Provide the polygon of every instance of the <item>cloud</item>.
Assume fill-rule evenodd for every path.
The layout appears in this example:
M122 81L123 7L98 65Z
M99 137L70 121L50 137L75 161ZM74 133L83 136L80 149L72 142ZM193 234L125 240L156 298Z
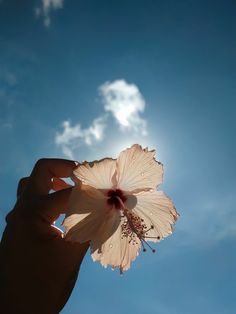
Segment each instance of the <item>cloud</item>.
M145 101L137 86L134 84L128 84L125 80L121 79L113 82L107 82L100 86L99 90L103 99L105 111L110 112L113 116L117 122L121 130L124 131L128 130L136 132L141 132L142 135L147 135L146 122L143 118L140 117L140 113L144 112L145 108Z
M96 142L102 141L104 136L104 131L106 127L106 117L102 116L95 119L92 123L88 128L82 129L80 123L78 123L73 126L71 125L70 121L67 120L62 123L63 130L61 133L57 133L55 139L55 143L61 147L64 154L69 158L74 159L73 151L77 148L82 144L90 146Z
M94 144L103 140L105 136L104 131L109 126L109 133L113 133L114 124L109 123L111 119L115 119L122 133L129 133L130 136L134 134L143 136L147 135L147 122L140 115L145 109L145 101L137 86L134 84L127 83L123 78L112 82L106 82L98 88L104 108L104 110L92 123L88 128L82 129L79 122L73 126L68 119L62 122L63 131L56 133L55 141L56 145L60 146L64 155L65 155L73 160L73 153L79 146L83 144L90 147Z
M36 7L35 9L35 13L36 17L40 17L41 16L43 17L44 25L47 27L49 27L51 23L51 21L50 14L52 10L62 9L63 7L64 0L41 0L41 4L40 7Z

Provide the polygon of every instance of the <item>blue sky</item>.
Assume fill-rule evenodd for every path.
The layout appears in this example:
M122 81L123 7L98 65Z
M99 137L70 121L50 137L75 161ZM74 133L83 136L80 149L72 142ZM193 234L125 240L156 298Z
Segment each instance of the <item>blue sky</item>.
M15 202L15 192L18 180L29 174L36 160L42 157L72 157L78 160L92 160L107 156L116 156L120 150L136 142L157 150L157 158L164 163L164 183L161 187L173 200L181 216L175 227L175 233L157 246L157 254L141 254L133 264L131 269L122 276L91 261L91 257L87 255L81 269L80 278L72 295L62 314L86 313L187 314L203 313L208 314L235 313L236 307L235 295L236 283L235 267L236 257L236 201L235 132L236 99L235 86L236 22L234 1L173 1L146 0L126 1L85 1L75 0L33 1L1 0L0 5L0 134L1 141L0 168L0 233L4 228L4 218ZM112 93L116 95L117 102L111 97ZM131 113L125 116L129 107Z

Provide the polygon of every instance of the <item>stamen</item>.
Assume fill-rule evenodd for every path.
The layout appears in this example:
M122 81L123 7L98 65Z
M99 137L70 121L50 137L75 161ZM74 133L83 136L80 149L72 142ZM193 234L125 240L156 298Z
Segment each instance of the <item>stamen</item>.
M151 247L148 242L143 239L140 241L142 241L150 248L153 253L154 253L157 251Z
M147 251L145 247L146 244L151 250L155 254L156 250L152 248L149 244L145 239L146 238L155 238L157 239L161 237L157 236L159 237L149 237L144 234L151 230L155 228L152 224L148 230L147 227L144 223L144 220L130 212L129 211L125 206L122 200L118 195L117 198L119 201L124 213L125 218L126 217L127 221L122 224L122 235L126 237L130 236L129 243L136 244L138 243L135 239L135 235L138 237L141 243L143 252Z
M151 227L147 230L145 230L146 236L147 234L150 230L154 229L154 226L152 224Z
M145 236L145 238L151 239L155 239L160 240L160 236L155 237Z
M141 241L142 248L143 252L146 252L147 251L143 243L143 241Z

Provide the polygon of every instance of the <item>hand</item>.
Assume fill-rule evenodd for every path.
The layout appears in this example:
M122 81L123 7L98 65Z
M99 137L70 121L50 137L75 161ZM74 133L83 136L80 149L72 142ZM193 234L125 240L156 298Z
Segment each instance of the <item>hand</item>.
M62 236L62 232L52 224L59 216L66 211L71 190L61 179L51 179L55 178L70 177L73 170L76 166L75 162L66 160L56 159L42 159L37 162L30 176L20 180L17 192L17 201L14 208L7 217L7 226L3 234L0 249L0 308L2 313L27 314L50 314L59 313L67 301L75 284L81 263L89 245L88 243L83 244L67 242ZM59 190L56 192L49 194L50 189Z

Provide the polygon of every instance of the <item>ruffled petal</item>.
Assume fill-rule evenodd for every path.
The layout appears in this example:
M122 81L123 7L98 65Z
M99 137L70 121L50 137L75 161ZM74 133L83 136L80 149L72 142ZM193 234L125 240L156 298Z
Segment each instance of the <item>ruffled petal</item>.
M113 268L119 268L121 271L129 269L132 261L136 258L139 252L141 245L139 238L135 236L131 242L130 238L125 236L124 235L122 226L124 222L124 218L120 217L119 211L114 210L113 213L108 220L104 221L104 222L96 235L92 241L91 240L92 257L94 261L99 261L105 268L109 265ZM110 236L108 238L107 234L104 234L104 230L111 230L112 227L113 232L109 232Z
M141 191L153 189L156 189L157 186L162 183L163 171L163 165L159 162L154 159L155 151L148 151L148 149L142 149L141 145L136 144L131 147L121 152L117 160L117 187L125 191Z
M145 251L144 245L149 245L147 241L157 242L171 233L172 233L172 226L178 218L178 214L172 202L163 192L155 191L157 186L162 182L163 170L163 165L154 159L155 151L148 151L148 148L144 149L139 145L135 144L130 148L122 152L117 160L108 158L90 163L86 161L75 170L73 179L76 184L71 196L69 204L69 209L63 224L66 230L66 239L71 241L82 242L90 241L91 254L94 261L99 261L105 267L109 265L114 268L120 268L121 271L129 269L132 261L136 258L139 253L141 245Z
M140 217L140 223L137 230L141 237L148 241L156 242L167 236L172 233L172 226L175 222L179 216L171 200L161 191L156 191L152 192L142 192L135 195L137 199L137 203L135 207L127 199L126 205L134 215Z
M103 159L98 161L90 162L85 162L79 165L73 173L76 178L82 181L83 184L99 189L108 189L112 188L115 183L115 178L116 162L114 159L110 158L105 158Z
M100 191L88 186L84 185L80 188L75 187L72 192L69 202L69 208L63 223L65 230L65 239L73 241L82 243L91 240L103 221L107 213L110 210L107 205L107 199Z

